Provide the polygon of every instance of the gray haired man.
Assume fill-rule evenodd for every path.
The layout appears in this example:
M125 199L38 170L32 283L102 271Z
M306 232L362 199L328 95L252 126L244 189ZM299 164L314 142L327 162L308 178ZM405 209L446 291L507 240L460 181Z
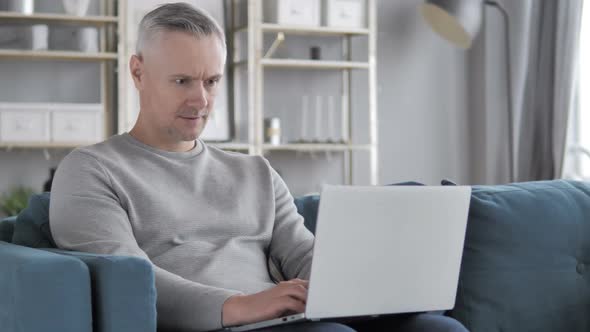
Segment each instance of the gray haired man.
M156 276L158 324L163 329L202 331L267 320L289 313L304 312L314 237L305 227L284 182L263 157L225 152L207 145L199 138L212 112L226 60L225 34L211 17L187 4L177 3L161 6L147 14L141 21L136 54L130 58L130 71L140 97L140 112L137 122L129 133L114 136L99 144L74 150L61 163L54 179L50 209L51 230L58 247L95 253L144 257L152 263ZM277 329L283 331L351 331L350 327L333 323L306 323ZM439 317L433 325L419 315L409 319L396 320L396 324L447 328L456 322ZM269 261L278 267L286 281L276 283L269 272Z

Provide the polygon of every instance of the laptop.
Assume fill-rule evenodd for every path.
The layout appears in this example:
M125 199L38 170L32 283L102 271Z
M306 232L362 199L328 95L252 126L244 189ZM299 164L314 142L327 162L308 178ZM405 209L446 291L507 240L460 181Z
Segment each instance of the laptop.
M236 327L228 327L228 331L247 331L267 327L304 321L333 320L348 318L452 309L454 307L463 248L471 193L471 188L466 186L388 186L384 187L338 186L327 185L323 188L319 207L314 248L306 308L304 313Z

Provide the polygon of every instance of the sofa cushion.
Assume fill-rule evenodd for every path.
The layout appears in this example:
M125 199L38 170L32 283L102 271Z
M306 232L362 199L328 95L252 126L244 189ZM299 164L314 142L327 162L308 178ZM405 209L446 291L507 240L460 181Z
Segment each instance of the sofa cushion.
M9 217L4 219L0 221L0 241L8 242L12 242L12 239L14 231L14 225L16 220L16 216L12 216L14 217Z
M46 193L32 195L29 199L28 205L17 217L15 224L12 242L19 245L36 248L56 248L56 245L52 237L49 226L49 203L50 195L47 191Z
M590 185L586 183L560 180L556 181L534 182L497 186L477 186L473 188L456 305L450 314L472 331L590 331L590 237Z

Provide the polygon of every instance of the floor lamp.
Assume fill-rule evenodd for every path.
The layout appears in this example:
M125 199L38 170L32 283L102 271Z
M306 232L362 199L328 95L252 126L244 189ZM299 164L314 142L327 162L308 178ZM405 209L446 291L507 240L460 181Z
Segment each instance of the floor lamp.
M511 182L515 181L514 174L514 159L513 114L511 76L511 72L509 28L509 18L506 10L499 2L488 0L426 0L422 5L421 10L423 17L433 30L445 39L457 46L464 49L470 48L478 32L482 22L483 9L486 5L496 8L503 16L505 25L506 79L507 79L508 119L509 169L509 178Z

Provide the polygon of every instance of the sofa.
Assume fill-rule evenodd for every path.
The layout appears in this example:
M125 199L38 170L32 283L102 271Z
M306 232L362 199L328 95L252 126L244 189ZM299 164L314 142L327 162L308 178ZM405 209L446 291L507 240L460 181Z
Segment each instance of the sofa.
M545 331L590 331L590 199L590 183L556 180L493 186L473 186L466 236L455 308L444 313L462 322L469 330L478 332ZM0 331L156 331L156 316L154 278L149 263L139 258L81 253L56 249L49 233L47 215L49 194L31 196L28 207L16 217L0 221ZM295 203L308 228L314 231L320 197L313 195L296 198Z

